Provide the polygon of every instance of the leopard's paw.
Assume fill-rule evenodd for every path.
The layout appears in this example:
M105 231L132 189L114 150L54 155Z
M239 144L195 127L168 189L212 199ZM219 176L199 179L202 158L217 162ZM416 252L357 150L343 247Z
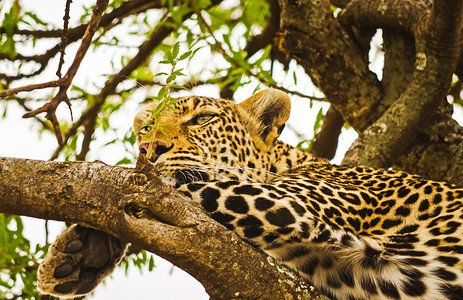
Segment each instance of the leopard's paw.
M50 247L48 253L41 264L38 269L38 287L43 293L64 296L76 296L86 294L90 292L108 275L113 271L116 265L124 255L127 245L116 238L106 233L85 227L74 225L64 231Z

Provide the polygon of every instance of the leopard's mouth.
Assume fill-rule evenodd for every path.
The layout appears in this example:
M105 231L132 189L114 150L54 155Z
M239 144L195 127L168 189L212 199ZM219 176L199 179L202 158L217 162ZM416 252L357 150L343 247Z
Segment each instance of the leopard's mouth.
M174 146L174 144L168 147L165 142L154 142L152 143L142 143L139 147L139 153L142 155L147 156L148 160L153 163L155 163L161 155L171 150Z

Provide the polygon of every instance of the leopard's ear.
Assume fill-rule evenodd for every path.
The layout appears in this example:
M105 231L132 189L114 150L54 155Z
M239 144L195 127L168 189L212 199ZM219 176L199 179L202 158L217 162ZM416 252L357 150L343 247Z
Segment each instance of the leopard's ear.
M257 93L238 105L243 122L251 133L256 136L260 136L263 141L266 145L271 145L280 134L284 127L285 123L289 117L291 104L289 96L285 93L276 89L270 88Z

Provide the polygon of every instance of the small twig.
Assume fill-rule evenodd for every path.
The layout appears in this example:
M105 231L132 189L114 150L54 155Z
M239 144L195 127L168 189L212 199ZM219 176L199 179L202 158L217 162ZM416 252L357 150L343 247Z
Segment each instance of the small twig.
M239 62L236 61L231 55L227 54L226 50L223 48L221 43L216 38L213 30L208 23L203 17L200 10L198 10L193 4L193 9L198 17L198 19L204 26L209 34L215 42L214 46L216 47L216 51L222 55L228 58L228 61L233 63L238 66L242 67ZM288 93L312 100L321 101L328 101L324 98L322 98L311 96L306 95L299 92L290 90L280 86L273 82L269 82L264 78L261 77L258 73L254 73L251 69L243 68L246 74L246 75L254 77L262 83L268 86L269 85Z
M59 124L58 119L57 121L56 114L54 113L47 113L47 117L50 121L52 123L55 135L57 139L57 141L59 145L63 145L63 138Z
M80 153L76 155L76 160L84 161L88 152L89 152L90 148L90 144L92 140L93 133L94 133L98 116L99 109L96 109L91 112L86 120L84 127L84 131L83 134L84 136Z
M8 89L3 91L0 91L0 98L4 98L14 94L16 94L20 92L30 91L38 89L42 89L46 88L57 87L60 85L60 81L51 81L43 83L28 85L15 88Z
M48 221L50 220L45 220L44 228L45 230L45 244L46 244L50 243L48 242L49 232L49 228L48 224L49 226Z
M302 98L306 98L312 100L325 102L329 101L324 97L319 97L311 96L298 92L299 91L290 90L278 85L275 85L275 89L276 88L290 94L295 95L296 95Z
M68 32L69 16L70 9L70 5L72 2L72 0L66 0L65 14L63 18L64 22L61 39L60 46L60 54L61 52L58 68L56 75L60 78L62 77L61 72L62 66L64 63L65 47L66 49L68 39L67 36Z
M63 78L63 82L64 86L62 87L67 89L70 85L90 45L94 34L98 28L102 15L108 4L109 0L98 0L94 9L92 17L88 25L80 46L77 52L73 62L69 68L67 72Z
M14 97L10 99L13 100L15 100L24 110L28 112L32 111L32 109L25 104L26 100L18 97ZM43 129L47 130L51 132L52 132L53 129L52 128L47 122L40 118L36 116L34 118L42 125Z
M67 96L67 91L91 43L94 34L98 28L102 15L108 4L109 0L97 0L92 16L84 35L80 46L72 63L64 77L63 77L58 81L60 89L55 97L49 102L40 108L39 108L22 116L25 118L31 117L43 112L47 112L46 118L50 120L55 130L55 135L60 146L64 145L63 137L55 113L58 106L62 101L68 104L69 108L71 104Z
M116 23L120 23L125 18L131 15L141 13L154 8L161 8L160 1L136 0L125 2L107 14L103 15L100 22L100 27L104 28L108 30L114 26L116 19ZM33 61L40 64L40 68L30 74L22 73L12 76L8 76L4 74L0 74L0 79L4 79L8 83L18 79L34 77L42 72L46 67L50 59L54 57L60 50L61 42L60 42L42 54L29 56L22 55L19 53L12 59L8 54L0 53L0 60L28 61ZM54 30L19 30L15 28L14 34L24 35L39 38L56 38L62 36L62 30L52 29ZM67 35L67 45L81 39L85 32L89 24L83 24L76 27L69 29ZM4 32L4 28L0 28L0 34Z

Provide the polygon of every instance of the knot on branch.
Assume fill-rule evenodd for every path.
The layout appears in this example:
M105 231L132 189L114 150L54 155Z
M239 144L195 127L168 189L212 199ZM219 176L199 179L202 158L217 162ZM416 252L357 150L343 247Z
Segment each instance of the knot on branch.
M173 226L183 228L187 228L197 226L199 224L190 216L187 205L177 200L176 196L182 199L181 195L173 195L169 193L160 192L162 193L151 194L145 193L136 193L123 197L120 202L120 207L122 207L126 215L126 220L137 223L138 218L148 222L162 223Z
M293 54L299 53L301 54L305 53L307 49L305 41L308 36L304 33L297 33L296 29L290 31L286 30L280 31L275 35L274 42L277 48L277 50L285 54L286 59L290 59L292 53Z

